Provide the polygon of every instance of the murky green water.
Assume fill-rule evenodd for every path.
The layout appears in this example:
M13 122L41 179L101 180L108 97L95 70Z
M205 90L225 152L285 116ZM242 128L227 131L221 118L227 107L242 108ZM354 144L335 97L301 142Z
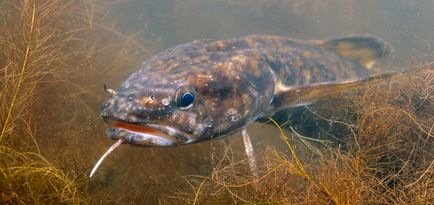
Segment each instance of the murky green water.
M95 19L105 19L103 26L92 25L99 29L112 32L102 32L100 37L106 40L93 42L102 48L101 43L113 42L116 46L115 50L108 51L103 49L89 60L89 64L76 66L81 68L79 73L72 79L76 87L67 90L43 85L41 95L54 96L49 98L41 97L41 102L35 107L44 113L39 122L37 131L39 144L43 153L57 165L66 170L72 170L79 177L86 176L96 161L113 142L105 136L105 130L108 126L99 117L100 106L109 97L102 91L103 84L116 88L131 73L137 70L142 62L153 55L170 47L193 40L202 39L224 39L252 34L264 34L288 36L301 39L326 39L348 35L369 34L380 37L392 45L394 52L385 65L391 70L401 70L415 62L423 62L434 58L434 2L430 0L411 1L403 0L370 0L366 1L340 0L323 1L287 0L254 0L250 1L238 0L156 0L94 1L90 0L86 7ZM85 189L93 199L92 203L123 204L137 203L144 204L158 204L158 197L174 191L190 189L184 180L184 175L208 175L226 149L230 147L235 160L245 158L241 137L237 133L226 141L222 140L169 148L142 148L125 145L116 150L102 165ZM260 151L269 146L283 146L279 138L278 131L269 125L257 123L251 126L250 131L256 150ZM61 94L66 92L75 96L73 100Z

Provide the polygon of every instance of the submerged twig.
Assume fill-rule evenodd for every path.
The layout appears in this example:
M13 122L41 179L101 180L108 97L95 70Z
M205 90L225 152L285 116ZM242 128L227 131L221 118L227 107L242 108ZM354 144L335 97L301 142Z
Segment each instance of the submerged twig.
M115 149L122 144L123 141L120 139L108 149L97 162L91 171L91 172L89 176L91 178L99 166L106 157Z

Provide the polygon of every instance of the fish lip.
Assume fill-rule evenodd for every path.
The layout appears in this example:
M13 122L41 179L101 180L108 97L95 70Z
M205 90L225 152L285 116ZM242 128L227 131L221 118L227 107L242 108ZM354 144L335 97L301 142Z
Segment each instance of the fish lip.
M135 126L139 126L145 128L151 128L161 133L157 134L137 131L122 127L113 126L107 129L106 133L108 137L114 140L122 139L124 143L140 146L174 146L192 143L196 141L193 135L167 125L154 124L150 123L135 123L119 120L108 120L106 121L112 124L118 122L129 125Z

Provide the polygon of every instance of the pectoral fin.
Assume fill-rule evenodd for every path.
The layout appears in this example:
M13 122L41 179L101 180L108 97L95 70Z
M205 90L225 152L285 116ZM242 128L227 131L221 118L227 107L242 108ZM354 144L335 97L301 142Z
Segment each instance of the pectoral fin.
M350 90L359 88L363 86L377 84L389 79L395 75L394 73L385 73L376 75L363 79L358 79L336 82L329 82L313 84L298 86L292 86L288 87L281 84L278 85L272 104L275 111L290 107L293 107L310 104L320 99L322 99Z

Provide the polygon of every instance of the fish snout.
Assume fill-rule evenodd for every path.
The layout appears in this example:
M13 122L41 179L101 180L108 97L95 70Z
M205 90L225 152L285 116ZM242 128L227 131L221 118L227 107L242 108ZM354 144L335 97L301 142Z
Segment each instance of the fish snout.
M114 96L108 100L102 105L101 110L101 117L105 120L113 120L130 122L135 123L154 122L169 117L169 110L161 107L149 104L145 105L140 101L140 98L136 98L129 96Z
M101 117L105 120L129 120L127 119L132 113L133 115L133 108L136 106L134 102L123 97L113 97L108 100L102 105L101 110Z
M114 105L113 101L114 101L112 98L110 99L103 104L101 108L101 117L105 120L110 119L113 114L113 109Z

